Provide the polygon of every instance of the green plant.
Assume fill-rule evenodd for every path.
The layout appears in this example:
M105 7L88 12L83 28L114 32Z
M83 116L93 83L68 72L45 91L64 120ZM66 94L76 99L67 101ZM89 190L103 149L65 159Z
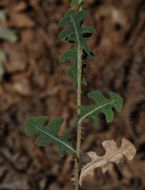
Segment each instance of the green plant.
M36 145L43 146L50 142L54 142L58 145L60 154L63 155L67 153L75 156L75 190L79 190L80 173L81 151L81 137L82 123L84 119L88 116L92 118L97 124L99 120L98 114L102 112L105 116L107 122L109 123L113 120L114 114L113 109L119 112L122 110L123 100L120 96L113 92L109 92L109 98L104 97L99 91L93 91L88 93L88 97L92 99L95 103L92 105L82 105L81 101L82 99L81 95L82 89L82 85L85 84L85 79L82 73L82 67L84 59L92 58L94 55L88 46L87 41L94 31L93 27L83 26L84 19L88 16L88 12L83 8L83 0L72 0L71 5L73 6L73 10L69 10L64 17L60 20L59 24L62 26L66 25L68 27L59 33L59 37L65 42L73 44L73 48L67 51L60 56L60 61L64 61L73 60L73 66L67 70L67 74L73 76L73 83L75 87L76 85L77 91L77 120L76 124L77 130L77 136L76 149L74 148L72 143L69 139L69 135L71 132L71 130L66 131L63 136L59 136L57 133L58 128L60 127L64 120L63 118L59 118L54 120L47 124L47 117L45 116L31 117L25 120L25 124L26 128L25 130L26 134L32 136L37 135L39 136L36 141ZM135 155L135 150L132 144L131 146L132 150ZM120 149L122 150L122 156L124 153L124 149ZM83 175L81 172L81 179ZM118 154L117 150L115 154ZM104 157L101 158L104 159Z

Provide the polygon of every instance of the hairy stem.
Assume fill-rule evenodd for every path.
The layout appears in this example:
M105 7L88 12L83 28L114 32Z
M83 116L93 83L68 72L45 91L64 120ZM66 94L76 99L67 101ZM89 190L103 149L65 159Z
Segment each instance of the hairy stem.
M82 77L82 52L83 54L82 49L80 45L79 40L78 41L77 53L78 55L77 59L78 65L78 73L77 90L77 115L79 115L81 111L80 109L81 103L81 93ZM79 190L79 179L80 163L80 154L81 150L80 152L81 140L81 122L80 122L78 123L77 124L77 140L76 149L77 159L75 161L75 190ZM82 3L79 7L79 11L83 10L82 9Z
M81 123L78 123L77 126L77 141L76 150L77 158L79 159L76 159L75 164L75 190L79 190L79 178L80 162L79 164L80 160L80 153L81 137ZM78 47L78 80L77 95L77 112L78 116L80 114L81 98L81 80L82 76L81 78L82 74L82 51L80 47Z

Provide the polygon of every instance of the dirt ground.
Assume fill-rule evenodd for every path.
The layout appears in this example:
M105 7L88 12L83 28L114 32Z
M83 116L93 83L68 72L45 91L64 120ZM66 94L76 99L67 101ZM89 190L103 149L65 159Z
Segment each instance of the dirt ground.
M73 166L74 160L70 157L59 158L57 152L57 147L53 144L40 148L35 145L34 140L28 137L24 134L24 119L33 115L48 115L49 120L62 116L65 118L65 125L62 126L60 133L61 135L68 126L75 126L76 102L76 93L75 89L72 85L72 79L65 76L68 64L63 64L58 61L59 56L68 46L58 39L58 34L61 29L57 21L64 15L69 5L69 1L53 0L0 0L0 10L5 11L7 19L4 21L0 21L0 27L4 26L8 28L15 29L18 38L17 42L13 43L5 40L0 40L0 48L6 53L7 57L4 63L4 70L0 86L0 190L74 190L74 183L70 180L73 176ZM109 125L104 122L103 116L100 123L97 127L89 120L85 120L83 133L82 154L90 150L94 150L100 154L104 154L100 143L107 139L113 139L119 143L123 137L132 141L138 150L135 159L121 167L114 166L113 170L103 175L101 171L97 170L94 178L89 178L83 183L82 190L145 190L145 82L145 0L86 0L86 7L91 12L85 23L95 27L96 32L90 40L89 45L93 50L95 54L95 58L87 62L87 66L84 72L87 80L87 87L83 87L83 97L92 89L97 89L105 92L109 90L117 92L124 97L124 107L121 114L117 114L113 122ZM71 136L75 142L76 137L75 133ZM83 101L87 101L85 97Z

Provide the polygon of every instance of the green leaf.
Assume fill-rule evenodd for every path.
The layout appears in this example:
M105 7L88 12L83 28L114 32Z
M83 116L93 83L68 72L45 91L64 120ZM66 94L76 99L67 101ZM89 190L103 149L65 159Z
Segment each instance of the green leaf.
M123 100L122 97L121 97L115 93L110 91L109 94L108 92L110 98L107 98L102 95L99 91L93 91L89 93L88 92L88 97L91 99L95 102L94 104L89 106L85 105L81 106L81 113L78 119L78 121L79 123L87 117L89 116L90 117L94 120L95 123L98 123L99 121L98 113L103 113L105 116L107 123L109 123L113 120L114 116L114 113L112 109L113 107L115 111L121 112L123 104Z
M94 55L93 54L90 48L88 47L87 42L88 38L93 34L94 30L92 27L83 26L82 23L87 16L88 16L88 12L85 10L79 11L81 12L76 12L72 10L68 11L64 18L60 20L59 24L63 26L64 25L68 25L68 28L60 32L59 37L65 42L70 43L74 43L74 48L62 54L62 55L60 58L61 61L66 61L72 58L74 63L72 67L68 69L68 75L74 76L73 77L73 81L75 85L77 84L78 70L78 49L80 49L80 47L83 51L83 58L90 58Z
M39 133L41 128L43 128L47 120L47 116L39 116L37 117L33 116L25 120L25 123L24 123L26 127L25 129L25 133L29 136L33 136L38 134Z
M29 136L33 136L38 135L38 137L36 141L36 144L40 146L45 146L47 143L54 142L59 145L59 153L60 151L61 155L64 155L65 152L70 154L74 154L76 153L73 147L71 142L69 140L69 135L66 130L66 132L63 136L59 136L57 133L58 130L61 125L63 124L64 120L63 118L58 118L50 122L46 125L47 119L47 117L46 116L42 116L34 117L34 116L27 119L26 118L25 124L26 128L25 129L25 133Z
M72 6L75 6L83 2L83 0L72 0L71 3Z
M63 53L60 57L60 62L66 61L74 57L75 55L75 49L70 49L72 50L69 50Z

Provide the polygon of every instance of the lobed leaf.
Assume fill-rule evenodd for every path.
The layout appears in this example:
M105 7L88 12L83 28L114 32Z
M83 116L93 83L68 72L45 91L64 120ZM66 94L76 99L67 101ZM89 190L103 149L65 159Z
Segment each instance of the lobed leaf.
M50 122L46 125L47 119L47 117L46 116L42 116L34 117L34 116L27 119L26 118L25 124L26 128L25 129L25 133L30 136L33 136L38 135L38 137L36 140L36 144L40 146L45 146L47 143L54 142L59 145L59 153L60 151L61 155L64 155L65 152L69 154L75 154L75 151L73 147L71 142L69 140L69 134L67 130L63 136L59 136L57 133L58 130L61 125L63 124L64 120L63 118L58 118Z
M82 105L81 108L81 113L78 119L79 124L83 119L84 119L89 116L90 117L94 120L95 123L98 123L99 121L98 113L103 113L105 116L107 123L109 123L113 120L114 116L114 113L112 109L114 109L119 112L122 110L123 101L122 97L121 97L115 93L110 91L109 94L109 99L105 97L98 91L93 91L89 93L88 92L88 97L94 101L95 103L95 104L87 106L88 105Z
M82 184L83 179L84 181L85 176L90 175L94 176L94 170L97 168L101 168L103 173L107 172L111 167L112 169L112 163L119 164L123 162L128 159L128 160L132 160L134 157L136 153L136 149L133 144L129 141L123 137L121 147L117 147L117 145L115 141L111 140L107 140L102 143L103 146L105 150L105 152L104 156L99 156L94 152L92 151L87 153L88 155L91 159L91 161L85 165L83 165L85 166L81 169L79 182L81 186Z
M64 18L60 20L59 24L63 26L64 25L68 25L68 28L60 32L59 36L64 42L73 43L74 43L74 48L71 50L65 52L60 58L61 61L65 61L71 59L73 59L74 63L72 67L70 68L69 69L67 73L72 76L73 76L73 81L75 85L77 84L78 70L78 49L82 49L83 53L82 57L85 58L91 58L93 55L92 51L90 49L87 44L87 39L93 34L94 30L92 27L90 27L82 26L82 22L84 21L85 17L87 17L88 13L86 10L83 10L79 12L76 12L72 10L71 10L69 11L68 11Z

